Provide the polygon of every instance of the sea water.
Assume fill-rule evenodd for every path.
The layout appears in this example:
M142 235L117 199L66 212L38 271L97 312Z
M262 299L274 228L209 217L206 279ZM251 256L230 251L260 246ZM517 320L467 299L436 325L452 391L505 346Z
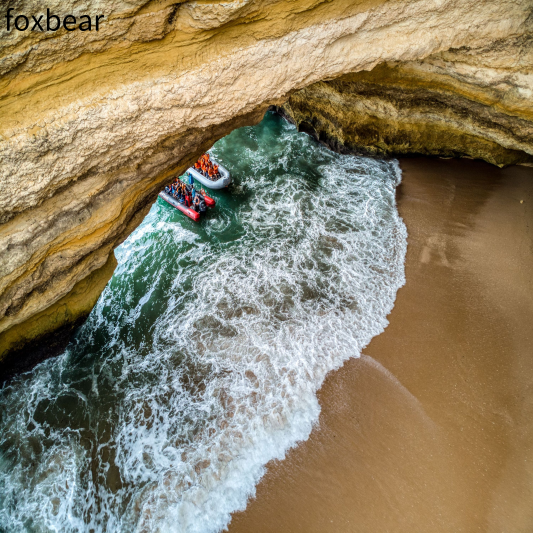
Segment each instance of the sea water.
M308 437L321 412L316 393L328 372L339 367L347 358L359 356L363 347L385 328L398 289L403 283L407 232L395 206L395 190L401 175L397 162L333 153L270 112L258 126L241 128L215 144L210 154L230 170L235 184L228 190L213 194L218 204L198 225L158 198L142 225L115 251L119 265L87 321L63 354L10 381L0 392L0 531L215 532L225 529L233 511L244 508L270 459L281 458L290 447Z

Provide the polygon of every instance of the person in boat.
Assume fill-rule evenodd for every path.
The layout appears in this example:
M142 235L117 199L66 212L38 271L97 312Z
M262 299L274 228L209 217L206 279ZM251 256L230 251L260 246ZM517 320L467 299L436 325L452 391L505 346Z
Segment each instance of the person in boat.
M188 173L189 183L192 187L194 184L194 179L191 173Z
M198 205L200 214L201 213L205 213L207 209L205 202L205 201L202 196L200 198L198 194L196 197L199 201Z
M199 212L200 210L200 200L198 196L197 195L194 199L193 203L193 207L195 211Z
M183 191L181 187L179 186L178 185L176 192L176 199L179 201L177 202L183 203Z

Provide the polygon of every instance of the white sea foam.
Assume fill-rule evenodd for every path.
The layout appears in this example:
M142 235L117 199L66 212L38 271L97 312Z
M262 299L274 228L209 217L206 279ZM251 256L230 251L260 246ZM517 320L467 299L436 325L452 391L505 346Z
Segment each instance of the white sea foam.
M404 283L403 263L406 249L406 230L396 211L394 193L401 176L397 163L331 154L288 125L282 126L274 147L262 144L257 128L245 128L236 139L226 139L213 150L223 162L231 145L241 143L240 158L247 161L235 194L243 201L215 212L200 231L158 202L142 224L117 251L119 268L75 342L59 359L49 360L1 391L0 522L6 531L142 531L217 532L228 524L231 512L244 508L269 460L283 457L287 449L308 436L321 411L315 394L328 372L339 367L347 358L359 356L362 348L386 327L397 289ZM311 170L305 171L306 162L315 162Z

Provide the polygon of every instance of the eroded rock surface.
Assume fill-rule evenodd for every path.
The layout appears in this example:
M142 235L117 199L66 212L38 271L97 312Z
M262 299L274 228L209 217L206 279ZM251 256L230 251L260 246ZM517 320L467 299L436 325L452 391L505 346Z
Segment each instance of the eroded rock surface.
M7 32L1 24L0 41L0 358L87 313L110 275L113 249L140 223L165 180L183 170L214 142L238 126L258 122L269 105L282 105L292 93L292 114L327 118L314 121L316 133L347 147L366 146L385 153L412 151L481 157L498 164L530 160L533 79L530 41L533 2L504 0L396 0L196 1L136 0L88 1L56 0L46 5L57 15L105 14L100 32ZM28 16L42 14L40 2L21 0L2 7L2 21L8 6ZM348 116L353 133L339 117L339 108ZM80 293L87 293L86 306L80 305ZM348 75L334 82L316 83Z
M294 93L281 111L300 128L336 150L388 155L411 155L416 154L483 159L498 166L533 163L533 108L531 104L533 81L533 33L512 39L496 41L478 49L466 47L433 54L421 61L395 62L385 63L368 72L351 73L331 81L317 83Z

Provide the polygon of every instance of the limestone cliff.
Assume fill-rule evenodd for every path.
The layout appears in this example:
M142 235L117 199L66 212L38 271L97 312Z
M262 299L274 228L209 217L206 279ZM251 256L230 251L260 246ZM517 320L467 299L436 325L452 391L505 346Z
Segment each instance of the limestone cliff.
M282 108L282 112L302 129L336 150L388 155L409 155L416 154L483 159L496 165L521 164L533 164L533 108L530 104L533 69L533 33L514 39L497 41L478 49L464 47L434 54L421 61L382 63L369 72L350 73L332 81L319 82L296 92Z
M258 121L269 105L282 105L290 94L294 116L305 113L305 87L323 127L310 120L317 133L349 147L363 145L385 152L406 152L400 139L406 131L409 150L422 153L466 154L500 163L529 160L531 154L531 97L533 85L530 39L533 2L505 0L240 0L232 1L100 0L96 1L52 0L46 6L59 15L105 14L100 32L7 32L4 24L7 7L29 16L42 13L41 3L31 0L5 2L0 13L0 335L0 359L44 335L74 322L88 312L111 274L113 249L141 222L162 184L172 175L185 169L201 152L232 129ZM349 132L338 117L349 101L349 125L366 124ZM315 85L348 74L337 81Z

